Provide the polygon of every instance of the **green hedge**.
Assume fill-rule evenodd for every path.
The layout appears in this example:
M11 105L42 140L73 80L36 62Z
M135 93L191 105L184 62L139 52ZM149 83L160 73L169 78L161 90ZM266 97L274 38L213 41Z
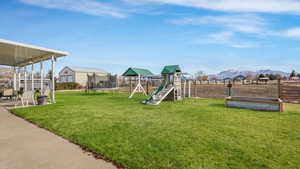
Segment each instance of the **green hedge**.
M76 89L80 89L83 87L79 84L74 82L67 82L65 83L56 83L56 90L69 90Z

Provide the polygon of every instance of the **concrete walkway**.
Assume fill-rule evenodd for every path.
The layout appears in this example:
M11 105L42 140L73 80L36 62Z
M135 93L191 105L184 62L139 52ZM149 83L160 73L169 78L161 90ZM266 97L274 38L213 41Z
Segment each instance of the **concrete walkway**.
M4 108L0 107L0 169L115 169L116 167L109 163L102 160L96 159L90 154L85 152L77 146L63 139L44 129L42 129L26 121L7 112Z

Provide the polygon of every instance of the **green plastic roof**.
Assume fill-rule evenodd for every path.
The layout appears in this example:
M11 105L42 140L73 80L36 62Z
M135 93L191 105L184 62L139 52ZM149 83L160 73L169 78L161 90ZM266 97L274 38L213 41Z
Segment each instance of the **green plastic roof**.
M166 65L161 73L162 74L173 74L177 72L181 72L181 70L179 66L180 65L168 65L167 67Z
M150 71L146 69L136 68L128 68L123 74L123 76L140 76L138 75L145 76L153 76L154 74Z

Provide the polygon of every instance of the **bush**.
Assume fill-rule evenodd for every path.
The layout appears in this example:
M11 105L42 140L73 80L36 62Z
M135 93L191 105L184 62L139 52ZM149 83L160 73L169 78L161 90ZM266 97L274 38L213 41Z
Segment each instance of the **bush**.
M73 82L67 82L65 83L56 83L56 90L68 90L79 89L83 88L80 86L80 84Z

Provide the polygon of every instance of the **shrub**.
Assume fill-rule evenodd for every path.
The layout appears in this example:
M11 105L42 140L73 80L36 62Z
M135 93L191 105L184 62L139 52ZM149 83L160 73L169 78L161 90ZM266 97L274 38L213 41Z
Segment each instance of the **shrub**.
M295 70L293 70L290 75L290 78L297 77L297 74Z
M70 90L83 88L80 86L80 84L73 82L67 82L65 83L56 83L56 90Z

